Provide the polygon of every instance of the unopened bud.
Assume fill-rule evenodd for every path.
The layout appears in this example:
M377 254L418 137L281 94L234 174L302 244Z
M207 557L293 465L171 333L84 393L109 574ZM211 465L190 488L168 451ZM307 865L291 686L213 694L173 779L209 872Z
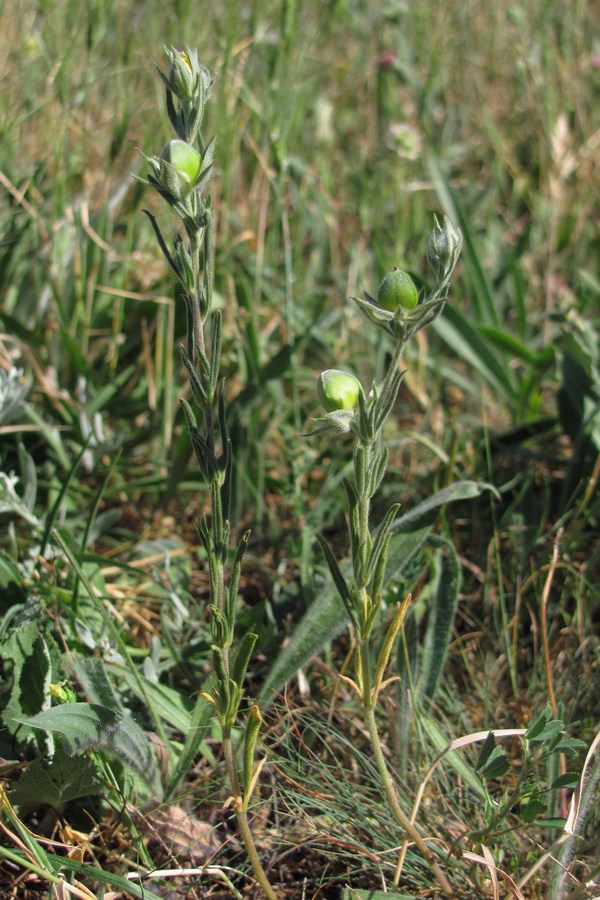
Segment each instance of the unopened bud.
M449 276L456 264L462 247L462 233L452 225L448 217L444 216L442 224L434 217L435 225L430 235L427 245L427 257L432 270L437 277L442 279Z
M356 377L349 373L340 370L330 369L321 373L318 380L318 392L320 401L326 412L334 412L340 410L351 410L357 405L359 396L362 390L361 384Z
M197 78L192 61L187 52L174 50L168 52L170 63L169 71L167 77L168 83L171 90L175 95L181 99L190 99L193 95L196 86Z
M161 181L172 193L181 198L190 193L194 188L202 170L202 156L194 147L184 141L176 139L169 142L163 149L160 156L160 167Z
M399 308L407 310L413 309L418 304L418 291L411 277L405 272L395 267L382 281L377 296L377 300L380 307L390 312L395 312Z

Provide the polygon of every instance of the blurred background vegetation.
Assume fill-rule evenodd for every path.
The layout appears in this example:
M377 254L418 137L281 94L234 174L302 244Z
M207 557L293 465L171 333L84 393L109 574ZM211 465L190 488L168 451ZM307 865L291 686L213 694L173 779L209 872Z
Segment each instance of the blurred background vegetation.
M110 655L109 642L52 534L61 534L94 586L111 601L133 655L149 679L185 692L207 660L206 583L195 527L203 496L178 407L185 382L177 348L185 333L185 313L174 305L171 279L141 209L145 206L169 227L168 214L133 176L170 136L155 66L165 45L198 47L200 60L216 75L205 133L217 133L217 167L211 186L217 218L215 295L226 316L223 361L237 469L234 523L253 532L241 588L246 620L261 631L255 680L318 592L324 565L313 536L342 532L344 442L301 437L318 411L315 378L325 367L350 368L367 384L383 370L387 340L371 333L348 296L376 291L381 277L396 264L426 284L424 248L435 213L445 212L465 233L463 256L445 315L410 348L391 444L391 465L382 500L401 499L404 509L460 477L493 482L500 497L450 507L437 526L454 541L462 563L463 585L438 716L448 740L469 729L522 725L550 699L576 735L589 741L598 718L600 599L599 595L600 307L599 166L600 14L592 0L513 2L359 2L355 0L225 0L217 4L120 0L7 0L0 13L0 463L1 635L34 593L63 651ZM539 620L549 561L558 539L558 561L549 596L549 658L543 654ZM318 691L333 647L322 655ZM2 754L12 760L9 738L2 736Z

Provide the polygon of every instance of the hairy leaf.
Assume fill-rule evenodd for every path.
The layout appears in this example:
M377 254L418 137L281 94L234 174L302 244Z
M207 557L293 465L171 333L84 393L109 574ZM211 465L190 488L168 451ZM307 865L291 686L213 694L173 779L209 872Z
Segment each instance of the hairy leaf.
M63 751L58 750L50 763L36 758L27 768L11 792L10 798L12 802L24 805L32 805L49 804L59 809L70 801L83 797L100 793L103 787L93 760L88 757L77 758L76 762Z
M33 728L63 735L66 753L76 754L91 750L110 753L138 774L156 796L162 794L158 764L150 742L144 732L131 717L119 711L98 705L80 702L53 707L30 717L22 717L17 720Z
M440 569L437 575L435 589L435 603L430 612L424 646L420 687L425 696L432 700L437 687L451 636L451 631L454 620L461 580L460 566L456 549L450 541L433 534L428 537L428 543L441 550Z
M479 496L486 491L490 491L498 496L496 488L488 483L466 480L456 482L436 493L419 504L415 508L396 519L391 526L392 531L398 533L408 533L432 524L436 513L440 507L452 502L473 499Z

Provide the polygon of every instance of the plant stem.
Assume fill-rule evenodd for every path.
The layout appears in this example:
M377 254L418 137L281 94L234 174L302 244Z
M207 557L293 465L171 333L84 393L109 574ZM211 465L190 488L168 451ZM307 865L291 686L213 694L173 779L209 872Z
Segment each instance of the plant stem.
M396 819L416 845L432 871L445 895L450 897L455 896L452 887L433 856L429 848L409 818L402 809L399 802L396 789L392 780L383 752L375 718L375 711L371 703L370 696L363 694L363 710L369 734L373 755L388 801ZM365 654L361 645L362 666L368 663L368 649ZM394 887L397 887L401 872L398 871L394 879Z
M252 865L256 879L268 900L277 900L277 896L270 884L259 858L243 801L237 769L234 756L233 746L229 730L223 729L222 734L222 742L226 765L232 793L232 799L231 804L234 808L237 824L248 856Z
M373 693L371 689L371 661L368 620L372 602L365 584L358 584L357 589L357 605L364 618L361 624L357 678L361 694L365 721L368 729L372 751L385 793L396 819L414 842L429 865L444 893L448 896L453 896L452 888L420 834L402 809L384 756L376 723ZM362 486L357 498L358 506L358 552L370 542L369 519L370 497L366 485L365 468L370 467L373 449L373 442L365 448L368 452L366 456L355 457L355 483ZM391 390L392 381L402 352L402 347L399 343L395 350L393 360L384 382L383 392ZM396 888L402 870L397 870L394 881Z
M201 313L198 293L200 289L200 261L201 245L203 245L203 235L204 229L199 229L196 233L191 235L190 240L190 253L195 279L195 291L190 298L190 302L192 322L192 353L189 353L191 360L196 361L198 350L203 353L206 353L203 323ZM207 251L206 245L204 243L205 255Z

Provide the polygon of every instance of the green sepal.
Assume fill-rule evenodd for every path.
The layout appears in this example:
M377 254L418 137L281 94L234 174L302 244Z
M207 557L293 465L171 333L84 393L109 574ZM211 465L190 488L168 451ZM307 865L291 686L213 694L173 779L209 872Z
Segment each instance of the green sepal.
M339 595L343 602L349 617L353 625L357 627L358 624L350 590L337 561L329 544L323 536L317 534L317 538L321 546L333 580Z
M231 679L241 688L243 688L243 683L251 656L258 637L258 635L253 633L246 633L240 641L231 670Z
M262 717L259 709L257 705L253 705L250 709L247 717L244 740L243 765L244 805L246 808L251 798L252 782L254 771L254 758L256 745L262 722Z
M413 310L404 313L402 318L396 320L393 324L394 335L397 340L405 343L423 328L435 320L442 312L447 299L448 282L444 287L441 294L439 287L435 289L428 300L420 304Z
M312 420L316 423L319 423L318 427L308 432L303 433L302 437L308 437L334 430L343 434L348 434L353 431L355 419L355 409L349 410L344 409L331 412L321 417L317 417Z
M353 297L352 298L369 321L385 330L389 333L392 333L390 327L394 319L394 313L383 309L366 291L364 299Z

